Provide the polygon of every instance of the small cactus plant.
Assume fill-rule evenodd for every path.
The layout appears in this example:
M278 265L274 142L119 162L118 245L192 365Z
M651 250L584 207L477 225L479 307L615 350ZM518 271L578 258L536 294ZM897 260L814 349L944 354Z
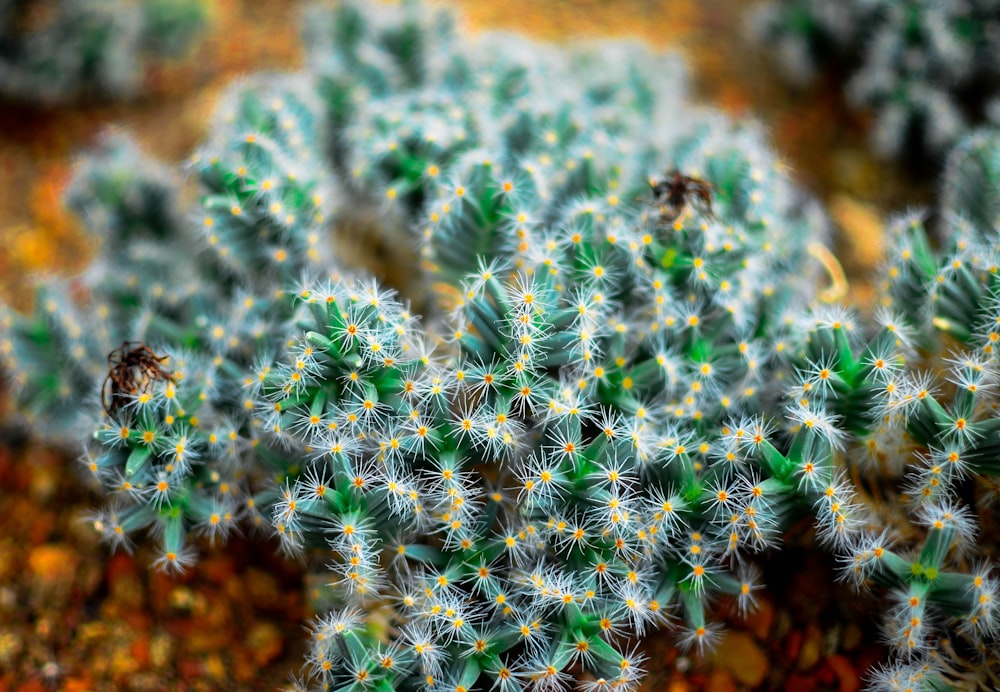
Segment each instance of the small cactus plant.
M575 54L506 36L459 39L451 15L408 3L396 11L347 2L308 15L309 67L303 74L249 79L226 93L206 142L187 163L200 193L190 213L178 201L176 180L122 135L111 135L80 167L66 200L103 242L95 266L70 289L42 286L35 317L4 311L0 353L37 432L52 439L68 419L91 426L82 462L111 499L90 520L112 546L129 549L142 531L156 540L158 567L181 572L196 563L198 544L210 548L240 530L259 530L324 574L323 613L315 619L301 687L360 689L558 689L586 670L595 689L636 689L646 666L635 639L658 627L676 623L681 645L703 652L720 638L708 604L724 595L750 613L761 585L757 561L776 548L790 521L812 514L818 541L842 559L845 580L889 591L885 630L897 659L872 676L873 687L888 689L903 680L943 690L950 672L934 658L942 629L953 623L987 662L998 635L995 573L974 553L975 513L965 496L986 491L996 474L994 416L994 144L987 135L972 139L956 153L947 176L948 242L935 254L917 215L898 223L879 312L873 320L820 299L826 225L819 210L791 181L757 128L685 104L681 67L630 43L611 43ZM364 206L379 219L377 232L420 249L413 294L400 297L368 275L348 276L333 263L329 233ZM869 501L872 486L907 498L901 509ZM404 299L431 307L422 322ZM97 315L97 329L83 329L83 314Z
M992 207L998 190L989 164L998 154L995 140L978 132L959 143L949 160L942 198L941 249L934 251L921 213L911 213L897 218L889 228L891 253L883 277L881 334L866 347L865 399L873 413L853 436L860 444L849 463L860 472L871 474L894 501L867 504L883 516L842 548L845 577L859 585L877 585L888 590L891 606L886 609L885 634L899 661L876 675L877 689L890 689L899 680L920 678L927 689L943 689L967 675L984 682L997 671L996 643L1000 635L996 574L975 543L997 491L997 419L995 415L997 316L995 289L997 239ZM862 419L845 414L844 423ZM945 631L959 634L953 641Z

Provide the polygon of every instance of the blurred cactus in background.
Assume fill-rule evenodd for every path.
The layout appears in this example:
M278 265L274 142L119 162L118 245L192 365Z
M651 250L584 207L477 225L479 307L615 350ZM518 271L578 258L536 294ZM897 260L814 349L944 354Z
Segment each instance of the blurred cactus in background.
M685 102L686 75L681 61L674 55L655 55L637 43L625 41L570 50L541 45L515 35L487 34L473 42L458 39L452 13L407 2L400 7L377 6L361 9L356 3L345 3L335 8L315 7L307 14L305 36L308 63L333 125L332 158L345 186L381 220L377 228L386 239L382 245L398 264L414 261L399 253L398 246L412 247L412 224L428 219L427 191L450 179L455 162L489 154L510 159L543 156L567 144L576 131L609 138L604 146L611 147L626 140L647 142L646 147L670 141L683 122L668 110ZM477 255L490 253L492 248L477 246L463 249L467 270L475 267ZM578 158L585 154L582 138L574 152ZM451 275L454 284L461 273Z
M96 404L108 353L132 330L140 307L144 305L174 312L197 292L196 268L176 259L190 243L178 202L180 180L167 169L143 156L129 136L119 132L106 135L80 164L65 198L67 206L80 216L102 247L99 257L87 275L70 282L55 282L39 285L33 316L22 315L4 306L2 348L19 410L35 429L53 444L75 447L90 423L82 416L87 406Z
M776 64L793 82L800 85L812 80L821 70L834 69L845 78L848 100L857 107L874 112L871 138L874 148L883 156L896 158L905 154L941 159L955 141L973 126L989 118L990 103L1000 89L1000 5L993 0L903 0L854 0L832 3L819 0L775 0L755 10L751 20L754 35L760 43L774 48Z
M969 134L960 141L950 153L944 175L942 194L942 213L952 219L963 218L982 234L986 234L1000 227L1000 134L994 129L982 129Z
M84 96L122 99L134 97L142 91L145 71L153 62L181 55L203 30L208 17L208 7L204 0L144 0L140 2L122 3L109 0L1 0L0 5L0 96L6 99L51 105L68 102Z
M994 169L1000 147L991 133L976 132L964 138L950 155L946 168L938 226L939 243L932 243L923 212L911 212L891 222L879 312L882 332L866 345L864 381L853 390L872 414L864 418L845 412L841 419L848 425L860 423L847 455L848 469L869 479L857 488L879 520L840 548L845 578L859 586L875 586L888 593L883 630L898 659L874 677L875 688L889 690L908 680L919 689L948 689L971 681L986 688L995 683L1000 667L996 652L1000 637L999 576L986 557L994 547L980 542L980 533L993 521L998 490L1000 429L996 415L997 348L1000 338L996 277L1000 261L995 208L999 188ZM843 391L841 370L837 367L834 391Z
M322 145L327 136L321 107L304 78L287 76L258 77L244 85L232 86L218 109L211 135L190 161L202 189L199 224L202 238L218 266L225 269L219 280L230 294L236 285L253 286L264 294L270 286L280 291L305 274L315 274L331 263L324 231L332 221L332 176L322 155Z

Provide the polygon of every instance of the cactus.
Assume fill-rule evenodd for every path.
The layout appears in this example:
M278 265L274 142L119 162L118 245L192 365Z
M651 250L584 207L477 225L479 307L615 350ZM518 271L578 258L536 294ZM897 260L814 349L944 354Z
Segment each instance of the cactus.
M321 684L351 676L392 688L442 679L456 686L559 684L575 664L624 689L637 685L643 660L626 638L665 623L668 607L681 609L685 644L703 651L719 636L704 609L715 593L730 593L747 613L760 583L748 557L772 545L796 503L796 485L749 461L770 425L757 407L777 401L795 337L789 331L817 281L807 245L822 235L819 213L793 188L756 130L682 104L674 59L650 64L643 49L624 43L600 47L605 74L589 68L597 53L573 55L502 36L469 46L448 38L449 19L410 7L396 20L346 4L325 24L317 14L311 26L340 31L336 60L317 61L315 81L326 115L301 81L268 80L238 87L225 98L208 141L189 163L201 190L193 225L178 214L167 176L119 138L82 167L67 199L84 219L106 230L101 257L85 280L92 304L105 304L116 342L104 388L76 406L97 428L82 461L114 499L92 522L112 545L127 548L142 529L158 538L160 567L179 572L194 563L193 533L221 541L239 527L269 529L285 552L332 549L335 611L317 620L306 672ZM373 204L414 243L422 243L427 270L444 297L456 298L451 316L422 328L409 310L372 280L312 279L332 265L323 252L333 194ZM701 202L668 198L655 180L673 167L702 188ZM378 609L399 629L390 642L367 613ZM205 251L176 261L197 231Z
M794 186L757 128L686 104L678 64L627 42L566 51L506 36L459 41L450 15L409 3L393 14L358 2L309 14L310 67L303 75L256 77L227 92L206 141L187 164L200 192L190 214L179 206L174 178L121 135L111 135L80 167L66 199L102 241L96 264L65 297L58 285L42 287L35 318L4 312L0 354L42 436L69 420L89 421L92 434L81 461L112 499L90 519L110 545L128 550L142 531L156 539L159 568L181 572L196 563L198 539L213 546L240 530L263 531L284 551L326 571L322 599L330 611L315 618L301 686L392 689L557 689L585 670L597 689L635 689L645 668L634 638L676 622L680 645L703 652L721 636L708 605L722 595L750 613L761 585L755 560L776 547L788 523L811 513L819 542L843 560L845 581L889 591L885 630L898 658L872 676L873 686L888 689L903 680L942 690L953 671L934 658L940 634L950 622L987 656L998 635L995 572L973 556L976 516L966 499L998 474L992 417L995 324L993 139L981 135L957 150L946 180L948 243L936 254L916 213L899 221L876 320L819 300L825 226L820 210ZM378 215L380 231L420 249L422 265L406 267L430 290L400 297L369 276L345 277L334 267L328 234L361 208ZM870 487L905 493L909 504L895 509L868 500ZM423 323L404 298L433 305ZM79 329L86 312L99 315L98 330Z
M102 251L87 274L71 282L62 281L39 285L33 315L22 315L4 306L0 326L6 366L20 412L51 444L75 447L87 427L85 409L98 403L109 352L130 334L145 330L135 323L144 308L175 312L197 289L195 268L175 260L188 242L177 199L178 180L165 168L143 156L128 135L114 131L103 136L88 159L82 161L66 194L66 203L96 235Z
M235 85L223 99L211 136L188 164L198 176L201 195L192 220L171 234L148 233L156 224L141 225L146 237L121 237L103 247L113 264L137 265L128 254L142 248L139 281L120 284L111 270L94 280L94 292L106 298L129 328L128 340L145 344L164 364L162 377L144 373L117 405L106 400L92 450L83 457L87 466L117 500L94 520L115 544L130 531L147 527L161 538L161 566L178 571L190 564L191 548L185 538L190 531L202 531L213 539L225 537L241 517L261 518L253 508L253 494L269 475L262 463L278 454L258 440L241 392L249 368L283 345L295 309L288 295L305 275L333 266L323 251L329 207L325 192L329 175L322 161L310 156L309 143L322 137L322 121L298 82L271 76ZM163 271L170 286L184 295L183 301L165 301L149 282ZM113 178L115 162L97 161L98 179ZM83 193L71 194L70 200L86 210ZM201 245L203 251L191 257L190 247Z
M25 315L0 304L0 350L6 378L13 393L17 412L24 421L54 445L74 446L85 436L91 422L81 414L86 401L96 402L103 372L102 359L112 348L111 326L99 309L85 317L74 299L74 287L66 282L52 281L36 291L33 315Z
M260 78L243 89L238 85L232 88L219 107L212 138L191 158L190 165L197 175L202 189L200 224L203 236L231 286L255 284L262 293L269 284L279 291L306 273L317 273L321 267L330 265L330 257L324 254L323 231L332 212L331 175L315 148L326 136L319 107L303 80L273 76Z
M812 78L817 71L832 61L840 64L851 74L846 86L847 97L856 107L873 111L875 118L870 137L877 152L889 158L917 152L935 161L974 124L988 119L989 104L998 83L997 63L1000 8L993 0L930 2L923 0L892 2L884 0L826 3L809 0L777 0L758 9L752 17L753 31L760 44L775 45L780 68L800 84Z
M922 212L900 215L889 227L891 253L884 272L879 332L870 340L826 350L838 354L830 375L834 396L821 401L821 409L833 414L848 444L847 465L869 476L893 501L865 503L880 516L837 547L847 581L888 592L883 630L898 659L873 677L874 689L890 689L901 680L911 679L930 689L944 689L966 677L985 682L997 672L996 644L1000 636L996 570L980 555L976 541L990 498L995 498L1000 467L997 463L996 377L997 309L996 296L997 242L994 209L997 188L991 165L998 153L996 139L978 132L960 142L949 159L942 194L941 249L933 250ZM861 377L852 379L842 366L844 357L862 363Z
M609 72L588 69L596 52L572 56L504 36L470 46L446 39L447 22L409 8L396 23L346 4L328 27L351 30L345 15L380 36L335 44L361 80L339 93L331 85L351 84L335 60L316 70L326 119L300 80L239 86L224 101L209 139L190 162L201 192L194 218L206 250L177 263L177 247L191 244L192 224L181 221L160 169L135 163L135 149L120 141L82 169L68 196L73 208L108 232L88 288L123 334L98 406L80 407L97 421L84 463L114 499L92 522L113 546L128 547L141 529L158 538L160 567L179 572L194 562L193 533L221 541L238 527L269 529L286 552L331 548L336 611L317 620L307 671L320 683L360 674L393 688L440 676L467 687L482 679L516 689L534 679L556 685L576 663L602 679L632 688L642 675L642 658L623 639L665 623L667 608L681 608L685 644L703 651L719 636L704 609L713 594L729 593L749 612L759 583L747 557L773 544L791 509L795 488L750 464L742 430L768 432L756 405L778 399L792 314L804 308L817 278L807 248L823 227L815 209L791 186L754 126L738 126L679 102L680 72L670 57L650 66L643 50L627 43L599 47ZM322 252L332 195L372 202L423 251L427 269L444 297L460 296L451 316L422 328L409 310L371 280L310 279L331 265ZM650 182L674 167L702 187L702 202L664 198ZM361 609L385 611L400 633L390 643ZM331 155L333 177L315 153ZM513 97L519 105L515 118L505 114ZM334 126L328 146L323 121Z
M394 248L412 246L412 226L426 221L427 191L446 180L458 158L503 154L507 159L547 155L568 144L575 131L589 132L611 148L624 140L648 142L648 148L671 141L683 122L671 112L684 102L684 69L673 55L655 55L632 42L604 42L599 48L582 46L573 54L508 35L486 35L473 42L458 40L450 14L410 2L394 8L362 8L355 3L344 3L333 9L314 7L306 18L307 58L332 125L331 157L344 187L358 206L373 209L386 251L396 263L411 261ZM463 271L475 268L477 254L489 254L491 247L468 247L464 269L450 277L455 284ZM582 159L586 146L581 138L576 155ZM512 162L496 160L498 167Z
M963 217L983 233L1000 226L1000 199L997 194L1000 189L1000 150L996 130L977 130L965 136L950 152L944 178L941 196L942 214Z
M36 102L47 105L69 102L83 96L130 98L141 92L147 64L183 53L202 31L207 20L207 7L202 0L147 0L123 5L109 0L49 0L34 4L20 0L5 0L0 11L0 94L10 99Z

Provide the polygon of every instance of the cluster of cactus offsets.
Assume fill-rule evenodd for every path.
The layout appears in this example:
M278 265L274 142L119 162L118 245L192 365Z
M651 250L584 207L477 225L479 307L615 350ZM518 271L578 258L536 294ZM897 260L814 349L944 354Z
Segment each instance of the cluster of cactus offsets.
M208 8L204 0L147 0L126 4L107 0L5 0L0 5L0 95L10 99L53 104L66 102L85 95L128 99L141 91L145 68L151 61L178 56L186 50L203 30L208 18Z
M914 148L932 157L940 157L974 124L989 118L1000 80L1000 5L993 0L854 0L829 4L820 0L775 0L755 12L752 27L760 43L776 47L778 63L791 80L803 84L832 61L851 72L846 88L849 100L859 107L873 110L876 117L871 136L874 145L883 156L896 157Z
M269 89L234 88L219 107L212 136L189 162L197 174L203 193L200 204L204 215L198 220L204 238L218 261L227 271L231 280L264 292L269 284L280 291L305 274L315 274L331 264L322 233L331 220L332 178L321 152L326 136L320 105L304 79L272 76Z
M332 266L321 238L329 210L329 172L306 144L324 138L320 114L299 79L270 77L235 86L224 99L211 138L192 161L202 192L192 225L179 204L180 179L167 168L143 156L126 134L112 133L103 138L89 157L81 162L65 200L101 245L90 271L72 284L56 283L40 286L33 317L2 308L3 351L21 412L55 444L79 441L85 406L97 404L110 352L125 339L167 344L183 349L200 349L214 358L231 357L248 365L258 353L281 342L273 327L290 316L290 309L279 306L275 293L303 274ZM213 252L191 252L200 246Z
M393 88L381 93L363 82L348 99L332 102L330 70L318 80L335 126L334 165L351 164L343 190L388 200L383 211L425 247L427 264L456 308L441 339L421 329L414 316L372 281L303 280L331 265L322 253L331 178L317 157L326 140L314 105L299 83L239 88L226 99L208 142L190 163L202 191L193 224L179 220L166 178L116 140L82 169L70 193L71 206L107 232L101 261L86 281L92 304L103 304L114 327L110 377L90 382L90 408L100 419L84 463L114 498L93 522L113 545L128 547L136 531L149 529L161 542L159 566L179 571L194 561L190 533L221 540L238 527L270 525L285 551L332 548L336 610L317 621L308 672L321 683L377 681L387 689L410 684L472 686L481 678L509 688L555 686L582 668L619 689L636 686L643 659L627 642L679 613L687 645L703 650L720 634L704 612L714 594L729 593L748 611L759 586L748 556L774 544L798 488L787 467L779 479L749 459L769 429L757 406L780 400L780 380L795 349L792 315L804 309L817 282L807 246L822 228L753 127L738 127L682 103L673 61L643 67L639 48L617 44L600 53L615 60L604 74L576 67L558 52L500 37L450 52L412 11L391 28L345 4L339 11L379 27L388 45L380 62ZM658 199L649 184L673 166L713 191L701 203ZM193 227L200 229L206 252L181 254ZM15 330L8 340L21 351L39 352ZM45 388L29 378L20 389L27 401ZM387 617L397 636L378 627Z
M152 312L176 316L189 302L204 294L199 278L202 268L195 262L177 262L197 240L183 217L179 197L181 180L173 171L143 155L134 141L123 131L111 131L102 136L89 156L80 161L64 198L67 207L74 212L100 245L100 250L82 283L93 288L102 318L115 326L115 336L127 333L146 334L145 326L129 324L141 314L135 309L140 306ZM104 362L108 349L102 349L99 359Z
M981 219L999 192L989 170L1000 150L993 138L978 132L958 145L948 164L942 250L933 252L921 213L902 215L889 227L891 256L887 259L875 334L867 341L853 334L848 320L809 331L807 368L800 368L789 416L804 424L793 436L813 435L823 421L841 440L839 446L853 478L869 477L858 486L842 478L833 484L829 501L818 503L821 538L825 511L854 504L860 520L832 542L848 582L887 591L890 604L884 612L884 635L896 654L896 661L873 675L874 689L950 689L957 684L996 685L998 671L997 648L1000 637L1000 578L980 552L976 539L981 522L989 522L1000 476L1000 420L995 416L1000 315L996 282L1000 245L995 224L979 226L969 219ZM954 193L957 180L982 193L977 200ZM876 502L870 492L887 493Z
M405 622L458 605L435 594L434 580L464 581L464 594L501 598L518 613L522 635L503 646L525 646L534 657L526 670L491 658L468 674L475 680L479 669L513 671L514 678L545 680L578 659L608 680L607 662L573 651L563 640L578 628L577 651L587 651L597 621L639 632L661 620L664 607L680 604L688 644L702 648L718 635L702 611L711 593L730 592L748 609L756 586L743 556L773 544L799 486L786 462L781 479L764 479L765 467L750 469L748 457L768 428L756 406L780 398L780 373L795 350L791 316L805 307L817 284L806 246L819 235L818 220L792 189L756 132L701 114L695 128L677 118L636 51L618 49L624 60L607 66L616 76L590 83L555 55L507 50L499 63L481 48L474 72L460 56L434 56L416 89L407 89L411 73L383 55L375 84L396 88L388 99L374 99L367 88L337 89L328 72L323 83L345 133L340 151L354 180L366 191L379 190L386 206L422 231L428 268L457 307L446 333L456 362L423 387L415 376L400 391L413 393L401 411L394 396L384 412L410 422L379 425L379 457L405 459L410 448L433 434L433 457L425 476L401 477L397 468L377 469L375 487L391 490L386 505L416 531L430 520L442 543L429 583L426 569L392 592L403 595ZM291 353L276 380L300 412L297 445L344 448L344 419L316 445L305 420L321 427L330 394L301 396L288 376L311 377L304 349L326 346L308 335ZM712 185L712 208L686 207L671 221L650 194L650 180L674 166ZM427 670L416 661L402 673L380 669L378 655L353 653L347 671L329 659L342 645L325 624L313 654L316 662L342 674L416 675ZM368 554L386 539L373 532L363 540L335 539L350 579L381 585L387 581L375 571L351 570L350 552ZM464 481L440 485L439 473L453 480L472 470L516 496L469 491ZM472 525L461 508L492 502L514 517L496 531L491 510ZM381 401L375 386L352 399L346 418L359 418ZM456 635L448 618L413 625L450 644ZM469 630L468 636L510 629L509 612ZM486 594L459 563L462 559L492 576ZM350 51L322 64L332 71L358 65L362 60ZM358 31L364 20L352 9L328 26ZM317 483L309 477L302 488L285 491L298 508ZM287 431L284 404L266 422ZM433 71L467 77L434 84ZM405 563L411 538L395 538ZM449 416L437 421L438 401L448 402ZM343 41L334 46L370 46L378 41ZM355 507L348 506L352 532L360 520ZM275 519L284 534L290 527L284 512ZM372 379L354 370L338 379ZM490 539L504 548L481 555ZM350 631L367 626L356 614ZM360 563L372 567L382 562L370 556ZM549 623L535 634L528 623ZM474 640L494 652L494 641ZM465 611L453 616L469 627Z
M179 181L162 166L144 157L126 136L110 134L79 167L66 199L99 241L99 252L92 268L68 290L52 284L39 289L34 318L4 309L2 348L19 406L47 441L79 444L79 420L92 430L100 417L95 443L81 459L114 498L112 507L95 519L105 536L118 545L127 544L130 531L148 526L163 538L162 563L170 569L186 565L191 553L183 537L196 526L221 536L232 524L236 505L249 498L251 468L239 456L254 447L251 411L242 407L243 378L253 363L282 346L295 307L286 295L293 278L319 273L326 207L323 184L329 177L321 160L310 160L302 142L322 139L322 117L311 109L294 77L269 77L235 86L223 100L218 125L193 163L202 192L191 222L178 204ZM265 458L267 452L262 445L255 455ZM211 522L216 513L225 520L220 524ZM233 513L208 510L233 507Z
M185 566L192 555L184 534L199 528L213 539L225 537L241 515L251 518L251 527L262 521L251 492L282 458L259 439L243 389L250 368L284 346L295 308L290 297L301 278L333 266L323 252L328 219L328 171L307 145L323 139L322 120L296 79L272 77L234 87L222 102L212 135L190 162L199 179L201 195L194 222L206 251L186 262L210 280L200 287L197 299L186 302L187 313L174 316L155 310L141 323L160 328L143 338L166 346L168 377L159 377L111 416L97 436L103 448L86 458L101 477L120 484L117 491L138 487L146 490L100 519L107 532L131 522L131 526L153 525L163 537L162 564L174 570ZM136 432L109 445L106 438L127 429Z
M798 485L786 463L782 478L768 479L747 458L762 444L768 425L751 415L757 401L775 400L780 392L766 390L787 363L775 353L790 324L782 315L806 307L787 271L804 271L807 221L791 211L792 191L754 135L710 123L694 139L677 142L678 163L700 170L719 187L715 211L691 212L666 229L655 213L634 204L609 205L599 188L579 190L595 197L545 213L535 185L504 191L500 164L461 156L456 167L471 166L465 194L453 199L454 237L429 241L483 246L462 232L493 234L503 228L518 241L487 259L462 283L448 333L449 359L439 363L412 334L411 317L377 291L321 286L301 295L313 316L280 363L258 370L254 391L263 426L319 462L282 489L273 522L287 545L327 543L338 556L333 567L348 603L316 624L310 670L323 681L376 679L393 688L434 677L444 688L471 687L481 676L506 688L557 686L575 662L615 688L632 688L642 667L635 653L621 648L617 634L644 632L665 621L668 607L683 618L686 644L702 650L719 635L703 611L712 594L729 593L748 611L760 586L746 556L774 544ZM387 603L400 635L381 644L366 614L374 603ZM540 247L537 255L524 248L530 226ZM520 210L537 207L539 222L518 218ZM464 268L448 265L440 274L446 281ZM588 164L599 168L606 158L597 150ZM717 284L729 280L734 285L720 297ZM428 207L439 198L431 182Z
M684 92L684 66L673 55L656 55L635 42L608 42L571 51L537 44L512 34L483 35L474 42L458 40L451 13L407 2L401 7L363 7L345 2L335 8L317 7L307 16L306 40L309 64L333 125L332 158L344 184L377 211L389 250L401 244L408 246L412 224L426 220L428 194L445 182L461 192L460 178L476 161L494 157L498 168L516 162L533 177L542 197L550 193L565 198L585 194L590 159L620 148L640 147L643 151L626 153L636 163L644 153L649 157L647 175L655 169L654 149L662 151L691 117ZM463 272L475 268L477 255L491 256L497 249L488 244L453 250L464 255L464 269L450 277L454 284ZM567 166L581 163L576 172L555 170L550 156L555 151ZM492 236L481 236L477 240L492 243Z
M409 3L392 9L347 2L309 14L310 67L303 75L262 77L234 87L224 98L207 141L187 165L200 190L193 212L182 209L172 173L143 157L127 137L111 134L79 168L66 200L102 241L94 267L75 284L40 287L35 315L0 314L0 350L22 409L45 440L69 442L80 420L93 432L82 461L112 499L92 523L113 546L128 548L142 530L159 541L158 567L178 572L196 562L195 535L214 544L241 530L265 530L286 553L329 559L321 599L333 609L314 621L303 687L394 690L558 689L586 670L592 689L636 689L645 665L634 639L665 623L677 624L683 645L701 652L721 636L706 610L722 594L750 612L761 586L754 562L797 516L815 515L818 540L843 559L845 580L891 592L884 631L899 656L872 679L878 689L944 689L962 657L981 651L988 672L1000 630L998 577L975 552L976 503L997 482L1000 427L994 414L1000 317L996 139L980 133L959 146L945 176L948 239L935 254L918 215L897 222L881 308L872 327L846 309L820 304L825 225L816 207L795 188L757 130L685 104L679 65L628 43L575 54L502 35L459 41L451 15ZM376 211L382 228L422 251L421 273L441 309L425 324L373 278L341 278L330 258L330 229L365 205ZM870 502L872 492L896 493L901 503ZM938 645L952 623L963 637Z

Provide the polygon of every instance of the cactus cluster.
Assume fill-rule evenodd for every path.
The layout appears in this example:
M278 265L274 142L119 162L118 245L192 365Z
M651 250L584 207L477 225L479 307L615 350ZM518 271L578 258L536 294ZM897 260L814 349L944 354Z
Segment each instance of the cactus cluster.
M1000 141L993 132L974 132L963 139L949 156L942 194L939 250L934 250L922 214L911 213L898 218L889 230L893 248L883 278L882 302L911 327L908 340L918 353L892 367L894 375L885 376L877 435L893 430L892 438L904 444L895 451L908 462L896 470L902 477L898 495L906 515L890 523L896 545L873 570L872 579L890 588L894 606L888 611L887 638L907 661L919 660L945 639L936 630L944 624L954 625L962 638L953 646L977 661L979 681L995 680L1000 626L998 603L1000 579L984 558L978 539L980 526L989 524L998 491L998 444L996 343L1000 340L996 277L1000 263L996 203L1000 192L994 166L1000 155ZM855 551L855 560L874 565L870 553Z
M146 67L153 61L176 56L184 52L203 29L207 19L207 7L204 0L150 0L124 4L107 0L44 0L40 2L21 0L4 0L0 5L0 95L7 99L51 105L71 101L83 96L127 98L137 95L142 89Z
M943 157L952 145L974 125L995 116L1000 50L1000 6L992 0L949 0L940 2L923 0L854 0L832 4L818 0L776 0L756 9L752 16L753 33L761 44L774 46L776 62L791 81L802 84L833 63L849 77L845 88L849 100L857 107L870 110L876 115L870 136L876 150L883 156L898 157L915 150L935 159Z
M762 586L756 563L795 519L814 515L818 540L844 561L844 579L888 592L886 632L898 659L874 676L875 687L890 689L902 679L939 690L948 672L933 654L943 626L951 623L986 655L998 639L997 575L975 555L973 498L997 475L992 395L996 385L996 144L987 134L972 139L955 154L947 179L948 243L935 255L918 216L900 222L876 320L827 304L821 292L825 229L821 211L794 186L758 129L687 104L680 64L631 43L609 42L573 52L500 34L459 40L451 14L410 3L391 9L346 2L307 15L308 69L297 75L267 75L238 84L225 95L205 143L187 163L199 200L185 209L172 171L144 157L125 135L110 135L79 167L66 201L102 242L93 268L73 283L40 285L35 315L0 314L0 350L20 407L42 439L69 444L89 436L81 464L111 499L90 521L112 546L129 550L142 532L154 537L159 568L181 572L236 531L261 531L323 573L323 613L314 620L302 687L349 689L557 689L586 671L593 689L636 689L645 665L634 639L664 624L675 625L681 645L703 652L721 636L709 604L724 596L749 613ZM366 207L379 222L369 230L420 249L412 300L433 306L425 321L370 275L346 275L334 265L330 234ZM907 502L891 512L870 497L897 487Z

